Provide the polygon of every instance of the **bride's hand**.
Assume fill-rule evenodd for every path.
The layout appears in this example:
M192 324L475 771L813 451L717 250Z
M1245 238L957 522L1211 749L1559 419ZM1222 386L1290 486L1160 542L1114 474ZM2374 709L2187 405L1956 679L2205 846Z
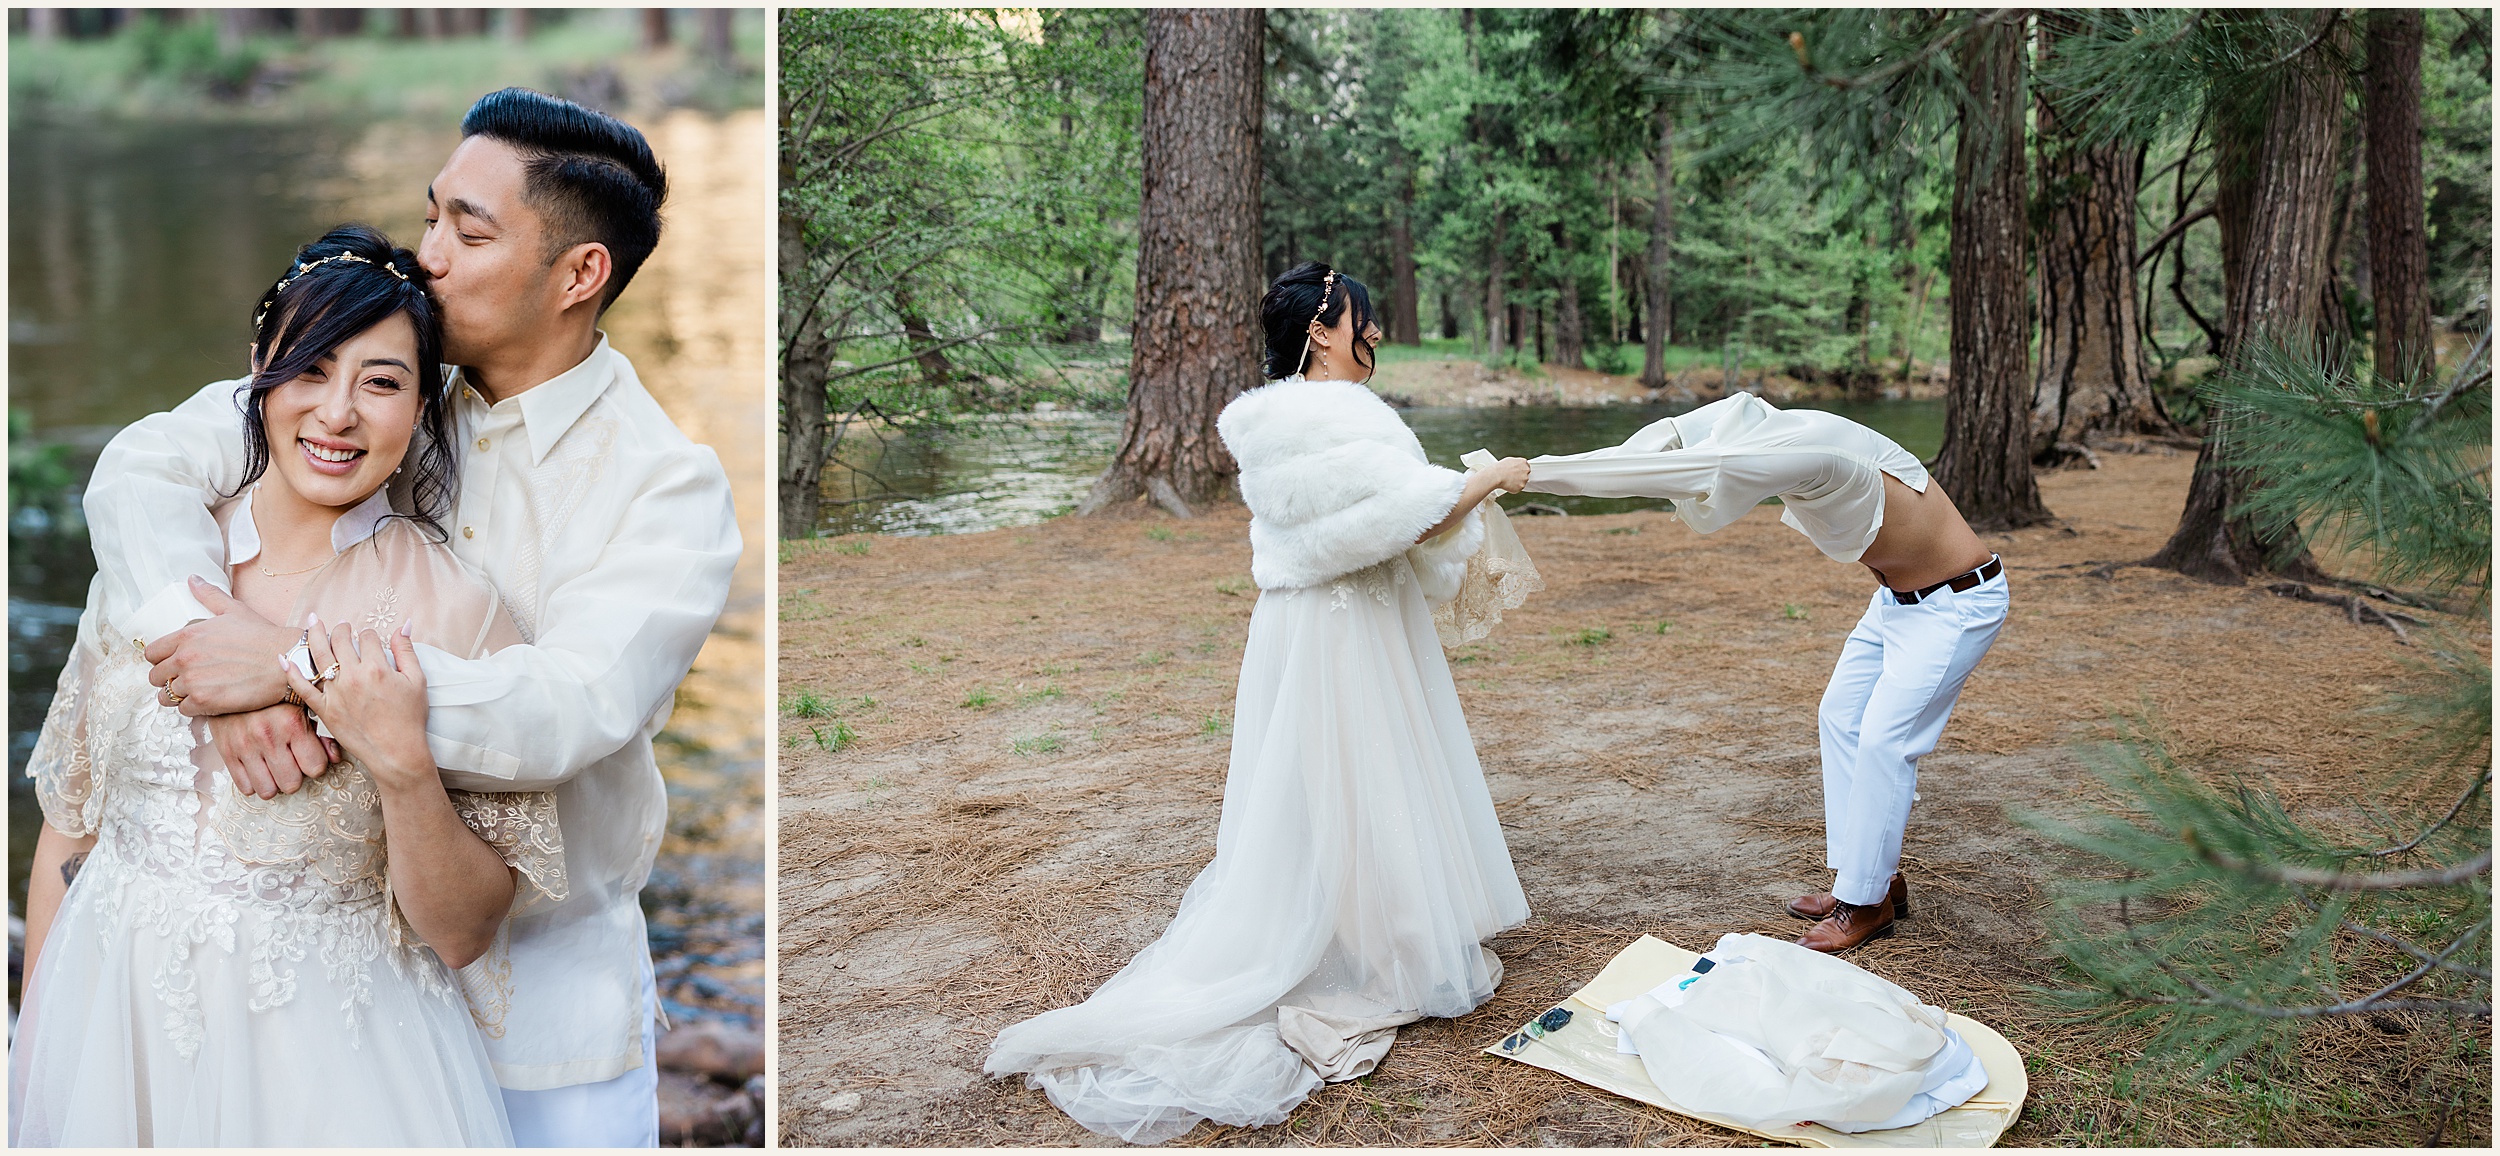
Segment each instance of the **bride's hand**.
M1524 489L1530 477L1530 462L1522 457L1510 457L1499 460L1491 469L1499 489L1511 492L1518 492Z
M440 781L426 738L427 698L424 676L405 626L387 637L341 625L326 631L316 617L308 622L307 644L318 678L309 680L286 663L288 684L330 731L345 752L363 764L378 786L386 792Z

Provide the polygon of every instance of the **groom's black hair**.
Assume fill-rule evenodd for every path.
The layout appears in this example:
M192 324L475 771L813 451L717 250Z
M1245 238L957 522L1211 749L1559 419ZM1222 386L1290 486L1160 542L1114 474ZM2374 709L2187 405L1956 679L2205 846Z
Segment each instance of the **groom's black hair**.
M483 96L467 111L461 126L462 137L483 136L511 146L525 158L523 199L543 218L547 228L545 259L550 262L568 248L595 241L608 248L614 268L600 309L612 303L656 246L661 230L660 210L667 193L666 176L643 134L620 119L572 102L524 88L510 87Z
M396 314L407 314L416 335L418 364L411 369L422 399L417 430L401 468L410 472L405 491L413 511L405 516L442 538L447 537L439 521L450 512L455 462L439 310L426 289L427 275L411 251L396 247L382 232L361 224L344 224L301 248L282 276L261 299L253 320L253 343L258 359L253 373L235 393L245 426L247 456L244 476L233 493L240 494L264 475L271 453L263 404L266 393L303 375L343 344Z

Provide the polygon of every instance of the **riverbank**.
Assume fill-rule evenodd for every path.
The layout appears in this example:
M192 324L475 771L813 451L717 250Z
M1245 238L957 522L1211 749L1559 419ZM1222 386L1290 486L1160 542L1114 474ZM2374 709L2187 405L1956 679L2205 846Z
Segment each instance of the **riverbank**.
M762 106L765 29L760 10L739 10L731 22L728 56L706 53L694 21L678 18L668 43L652 47L637 10L539 12L523 34L503 24L429 36L391 34L387 17L372 19L353 34L305 37L267 27L242 36L221 36L213 16L158 10L136 17L109 36L44 40L21 34L9 37L8 90L12 118L112 117L185 122L287 122L305 118L389 118L454 123L479 93L517 82L624 115L651 116L676 107L718 112Z
M780 1116L783 1144L1099 1144L1022 1084L979 1074L988 1043L1005 1024L1082 998L1160 932L1214 844L1237 663L1252 602L1243 512L1234 506L1192 521L1067 518L979 535L841 538L796 551L781 568ZM1283 1126L1252 1131L1201 1126L1180 1144L1751 1145L1756 1141L1479 1054L1480 1048L1574 988L1639 933L1701 948L1726 931L1796 934L1778 901L1825 885L1813 712L1839 641L1868 597L1862 572L1826 561L1766 511L1705 540L1660 512L1514 520L1550 587L1452 663L1534 919L1494 942L1508 969L1502 990L1472 1016L1410 1026L1376 1075L1318 1092ZM2003 1031L2030 1061L2032 1097L2008 1144L2408 1144L2428 1141L2437 1117L2449 1143L2489 1142L2489 1026L2329 1024L2311 1030L2298 1062L2253 1088L2243 1072L2112 1090L2129 1043L2058 1022L2023 990L2058 981L2041 925L2043 843L2008 819L2009 807L2073 813L2094 796L2074 746L2106 734L2111 715L2147 707L2174 726L2191 753L2221 753L2299 807L2332 806L2365 791L2375 732L2352 714L2403 675L2406 648L2330 609L2140 568L2097 569L2151 554L2176 521L2193 454L2105 455L2106 469L2044 474L2042 491L2066 525L1991 537L2014 578L2014 616L1924 771L1905 863L1920 897L1915 920L1852 957L1866 967Z
M1724 396L1731 389L1731 376L1717 365L1691 365L1668 372L1666 383L1656 391L1643 386L1633 374L1610 374L1591 369L1546 363L1530 371L1522 367L1494 367L1472 357L1410 357L1385 357L1370 385L1378 392L1417 406L1464 406L1664 404L1686 406ZM1947 378L1943 367L1915 361L1908 376L1887 372L1852 389L1838 380L1808 380L1772 370L1744 369L1732 375L1732 387L1756 392L1778 405L1849 400L1932 400L1944 397Z

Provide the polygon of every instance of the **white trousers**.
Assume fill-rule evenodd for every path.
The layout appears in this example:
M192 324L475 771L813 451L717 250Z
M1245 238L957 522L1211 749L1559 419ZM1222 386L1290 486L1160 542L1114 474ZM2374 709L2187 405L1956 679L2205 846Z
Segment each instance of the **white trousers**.
M1995 639L2009 612L2007 582L2003 573L1966 591L1941 590L1913 605L1899 605L1890 591L1880 586L1845 643L1819 711L1827 837L1827 864L1838 873L1832 895L1854 905L1880 902L1896 869L1915 791L1917 760L1935 747L1965 681Z
M644 1024L642 1065L607 1081L540 1090L501 1090L516 1147L582 1147L615 1148L657 1147L659 1135L656 1062L656 988L648 963L643 976L647 1012Z

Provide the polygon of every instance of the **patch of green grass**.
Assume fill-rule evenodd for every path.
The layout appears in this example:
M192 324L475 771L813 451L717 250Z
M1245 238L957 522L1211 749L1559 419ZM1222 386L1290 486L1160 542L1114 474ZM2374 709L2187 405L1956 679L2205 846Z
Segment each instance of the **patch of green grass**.
M829 753L836 753L855 743L859 737L856 731L846 722L836 720L829 727L812 725L808 728L814 743L819 749Z
M1608 535L1626 535L1637 534L1641 532L1641 526L1625 526L1604 528L1601 533Z
M1176 536L1172 530L1161 526L1151 526L1146 529L1145 534L1151 540L1162 542L1167 542L1175 540Z
M1807 609L1800 604L1790 602L1783 605L1782 613L1784 620L1799 621L1807 619L1808 615Z
M1200 728L1200 733L1207 735L1221 735L1229 732L1230 726L1229 720L1225 718L1221 712L1216 712L1208 715L1202 722Z
M997 700L995 694L986 687L975 687L960 704L963 708L979 709L994 704Z
M1567 645L1576 645L1593 648L1611 640L1613 636L1609 628L1601 626L1582 629L1567 636L1565 640Z
M1055 684L1046 684L1040 688L1020 693L1018 697L1018 705L1028 705L1039 702L1059 700L1063 695L1063 690Z
M1236 577L1219 581L1214 585L1218 593L1228 596L1237 597L1249 592L1252 588L1252 584L1248 579Z
M866 536L833 541L829 547L833 552L852 556L866 556L871 550L871 541Z
M1074 663L1046 663L1036 668L1036 673L1045 676L1051 676L1071 674L1079 672L1079 666Z
M1652 632L1659 635L1664 635L1669 633L1674 629L1676 624L1671 620L1661 620L1651 628Z
M1163 664L1169 657L1168 653L1158 650L1145 652L1137 658L1137 665L1150 667Z
M924 639L916 635L912 635L905 638L902 642L902 646L915 648L925 646L926 644Z
M1058 752L1063 746L1062 740L1055 734L1044 734L1015 739L1011 745L1016 754L1027 757Z
M834 704L811 689L802 691L784 704L784 712L798 718L811 719L832 717Z

